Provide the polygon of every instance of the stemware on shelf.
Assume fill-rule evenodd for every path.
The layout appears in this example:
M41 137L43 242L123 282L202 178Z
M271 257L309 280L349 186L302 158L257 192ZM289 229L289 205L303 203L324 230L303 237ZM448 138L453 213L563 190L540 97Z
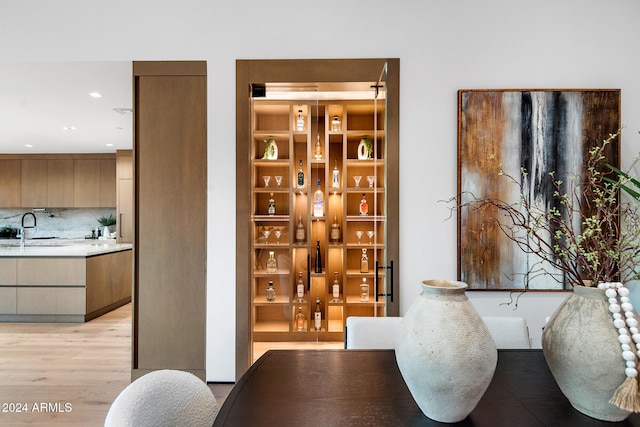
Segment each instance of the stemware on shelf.
M362 176L354 176L355 186L356 188L359 187Z
M363 234L363 231L361 230L357 230L355 233L358 238L358 244L361 244L361 238Z
M265 187L269 187L269 183L271 176L263 176L264 184L265 182Z
M263 227L262 233L265 239L265 243L268 243L268 240L271 232L272 231L265 227Z
M281 236L282 232L283 231L279 228L275 228L277 229L274 229L274 234L276 238L276 244L280 244L279 240Z
M369 230L368 232L367 230L367 234L370 240L369 243L370 245L374 243L373 242L372 239L374 235L374 231L373 230Z
M366 178L369 184L369 186L371 189L374 185L375 181L375 176L367 176Z
M274 177L277 185L277 187L281 187L282 182L282 178L284 177L281 176L276 176Z

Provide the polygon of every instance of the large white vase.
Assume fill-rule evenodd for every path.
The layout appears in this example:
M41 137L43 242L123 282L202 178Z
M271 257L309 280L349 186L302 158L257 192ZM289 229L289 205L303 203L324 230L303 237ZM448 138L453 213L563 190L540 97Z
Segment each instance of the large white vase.
M497 362L497 352L495 343L482 319L464 293L468 285L462 282L442 280L425 280L422 286L422 292L409 309L402 321L396 344L396 359L402 375L415 401L426 416L440 422L457 422L463 420L474 409L486 390L494 374Z
M618 333L613 324L608 302L603 289L575 285L573 292L558 308L546 324L542 336L543 352L548 365L559 387L575 409L593 418L611 422L624 420L630 413L608 403L616 390L625 380L625 363L621 356L621 348L618 339Z

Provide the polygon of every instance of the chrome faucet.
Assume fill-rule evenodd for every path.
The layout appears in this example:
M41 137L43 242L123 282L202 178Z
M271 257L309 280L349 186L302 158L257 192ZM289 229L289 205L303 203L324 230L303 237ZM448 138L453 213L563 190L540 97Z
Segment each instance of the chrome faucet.
M25 232L27 228L32 228L37 230L37 220L35 215L31 212L27 212L22 216L21 227L21 241L20 246L21 252L24 252L25 236ZM29 215L33 217L33 225L29 226L25 226L25 218Z

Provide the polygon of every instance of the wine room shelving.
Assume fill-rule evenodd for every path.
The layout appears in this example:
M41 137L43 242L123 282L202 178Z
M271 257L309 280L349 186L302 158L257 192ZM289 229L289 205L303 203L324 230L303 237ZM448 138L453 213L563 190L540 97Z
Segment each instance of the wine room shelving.
M385 266L389 263L387 251L387 176L384 106L371 100L349 100L312 102L254 99L252 111L252 147L250 151L251 215L249 227L251 235L251 280L252 333L254 341L342 341L346 317L351 316L385 316L388 295L388 270L381 268L376 272L376 265ZM313 216L313 200L319 178L324 197L324 212L322 216ZM370 159L359 159L359 146L365 137L373 142L373 152ZM274 139L278 148L277 160L265 158L266 141ZM314 271L316 243L320 242L322 265L321 274ZM295 316L300 306L305 317L303 331L295 330ZM305 290L303 301L297 302L296 287L301 272ZM320 302L321 316L321 330L315 329L314 314L317 298ZM332 293L335 271L341 288L339 301L335 303ZM277 272L267 272L267 261L272 251L277 263ZM367 250L369 269L363 274L360 263L363 248ZM361 301L361 284L364 278L369 286L368 302ZM266 290L271 280L276 291L276 300L267 301ZM300 160L303 164L304 186L299 189L297 180ZM296 228L301 220L304 229L305 241L297 241ZM368 204L368 215L361 215L359 209L363 194ZM340 229L340 239L331 239L334 218ZM339 185L334 188L331 181L334 168L339 171ZM304 119L304 128L297 131L296 122L300 110ZM340 130L331 130L333 116L339 116ZM317 159L315 147L319 135L322 155ZM362 176L358 188L353 176ZM366 176L376 177L371 187ZM275 203L275 213L268 211L271 203ZM360 242L355 232L359 230L363 232ZM282 177L280 187L276 182L275 176ZM374 231L373 237L367 236L367 231ZM267 185L263 179L270 177Z

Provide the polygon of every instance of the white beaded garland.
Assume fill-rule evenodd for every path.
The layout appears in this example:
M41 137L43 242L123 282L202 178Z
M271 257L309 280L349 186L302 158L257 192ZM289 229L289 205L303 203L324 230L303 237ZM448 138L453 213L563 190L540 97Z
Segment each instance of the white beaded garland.
M635 316L632 305L629 299L629 290L617 281L616 283L602 283L598 284L598 289L606 289L605 294L608 299L609 307L609 311L612 313L613 323L618 332L618 339L621 345L622 357L625 361L625 375L630 378L635 378L639 375L636 366L636 358L640 358L640 332L638 329L638 322ZM637 351L633 352L630 345L633 340ZM624 320L621 312L624 312Z

